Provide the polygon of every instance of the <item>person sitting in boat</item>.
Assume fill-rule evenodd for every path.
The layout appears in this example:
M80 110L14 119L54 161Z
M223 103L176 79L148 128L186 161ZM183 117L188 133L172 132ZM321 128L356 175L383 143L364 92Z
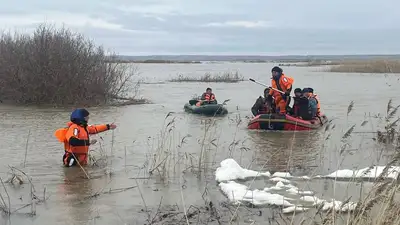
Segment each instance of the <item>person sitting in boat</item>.
M214 94L212 93L212 89L208 87L206 90L206 92L202 94L201 98L200 99L196 104L196 106L200 106L206 103L208 104L212 104L216 103L216 99Z
M302 94L302 89L300 88L296 88L294 91L295 96L293 98L294 102L292 108L288 107L288 111L289 115L296 117L298 117L300 116L300 112L299 107L300 109L300 104L301 98L304 98Z
M300 112L300 117L305 120L310 120L316 117L317 113L317 102L315 98L310 97L310 92L309 88L304 88L302 92L305 99L307 99L307 101L303 100L303 104L301 104L299 108Z
M286 114L286 110L290 99L290 93L292 89L292 86L294 82L294 79L290 77L285 75L280 67L274 66L271 71L272 75L271 86L272 87L269 93L268 97L269 101L273 96L275 100L275 104L277 108L276 111L282 114Z
M256 116L260 114L267 114L274 113L275 109L274 111L273 99L268 99L267 97L270 91L270 88L265 88L264 91L264 95L259 97L256 101L251 109L253 115Z
M314 98L317 103L317 107L316 116L319 117L321 113L320 102L320 101L317 95L313 93L315 92L314 91L313 88L309 88L311 87L307 88L309 92L309 98Z

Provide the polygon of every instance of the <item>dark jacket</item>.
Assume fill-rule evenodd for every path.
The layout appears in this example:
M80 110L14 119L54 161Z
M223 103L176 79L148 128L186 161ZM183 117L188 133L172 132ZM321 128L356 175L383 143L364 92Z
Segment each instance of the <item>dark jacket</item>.
M293 116L298 117L300 116L300 105L299 100L300 102L300 97L293 97L293 101L294 101L293 105L290 109L289 114Z
M304 97L301 97L296 99L295 104L296 104L298 108L298 112L297 116L299 116L303 119L306 120L310 120L314 118L315 116L315 111L313 106L315 102L309 99Z
M270 101L268 101L264 98L260 96L256 101L252 107L251 110L253 115L255 116L261 113L272 113L274 108Z

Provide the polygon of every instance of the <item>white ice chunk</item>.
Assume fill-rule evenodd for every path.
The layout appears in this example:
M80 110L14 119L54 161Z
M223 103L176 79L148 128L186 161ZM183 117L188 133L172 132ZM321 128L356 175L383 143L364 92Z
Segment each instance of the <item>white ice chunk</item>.
M248 189L249 188L245 185L240 184L233 181L229 181L226 183L220 183L219 185L223 193L227 196L229 200L236 203L241 202L246 202L251 203L255 205L264 205L269 204L267 205L289 206L293 206L284 196L277 194L273 194L263 191L257 189L253 191Z
M279 177L273 177L269 179L270 181L277 182L290 183L290 181L286 179Z
M220 163L221 166L217 168L215 173L216 179L216 181L220 182L233 180L250 178L253 177L263 176L267 177L271 176L269 172L259 172L242 168L234 159L229 158L224 160Z
M376 178L380 176L380 175L383 171L385 167L383 166L376 166L372 167L367 167L362 169L356 170L352 170L346 169L338 170L332 173L321 177L338 178ZM393 166L389 168L387 173L385 177L395 179L398 175L400 171L400 167L393 167Z
M302 196L300 199L300 200L308 202L312 202L313 204L313 206L324 204L326 201L327 200L322 200L315 196Z
M271 176L274 177L278 177L287 178L291 178L292 176L290 173L286 172L276 172Z
M290 213L299 212L303 212L309 209L310 208L305 208L299 205L297 206L292 206L285 208L282 210L284 214L285 213Z
M285 191L287 191L287 192L293 195L311 195L315 194L311 191L300 191L298 188L294 187L295 188L291 188Z

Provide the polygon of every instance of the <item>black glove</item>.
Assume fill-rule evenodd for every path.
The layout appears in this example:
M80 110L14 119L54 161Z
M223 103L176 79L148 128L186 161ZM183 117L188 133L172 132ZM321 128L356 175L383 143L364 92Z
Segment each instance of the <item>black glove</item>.
M288 96L290 96L290 92L284 92L286 93L282 94L281 93L282 99L286 101Z

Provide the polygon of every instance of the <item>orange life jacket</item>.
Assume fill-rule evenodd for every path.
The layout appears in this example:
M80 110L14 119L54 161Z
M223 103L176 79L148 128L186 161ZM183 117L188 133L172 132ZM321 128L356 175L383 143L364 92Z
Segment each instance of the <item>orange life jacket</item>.
M293 83L294 83L294 79L290 77L289 77L282 73L282 74L279 79L279 80L278 84L272 77L271 84L272 88L280 90L284 92L286 92L291 88ZM271 95L275 97L281 96L281 93L271 89L269 93L269 95Z
M77 154L87 154L89 149L89 135L99 133L104 131L109 130L109 125L105 124L99 125L90 125L85 127L71 122L67 122L67 127L56 130L55 135L59 141L64 143L64 148L66 152Z
M205 100L210 101L211 101L215 100L215 96L212 92L211 94L205 93Z

